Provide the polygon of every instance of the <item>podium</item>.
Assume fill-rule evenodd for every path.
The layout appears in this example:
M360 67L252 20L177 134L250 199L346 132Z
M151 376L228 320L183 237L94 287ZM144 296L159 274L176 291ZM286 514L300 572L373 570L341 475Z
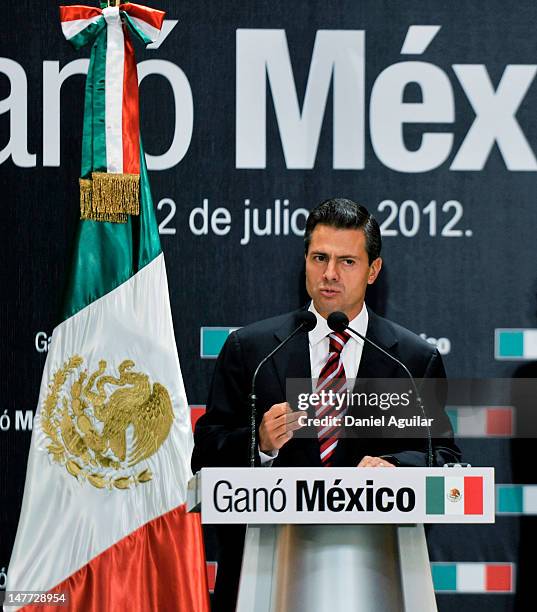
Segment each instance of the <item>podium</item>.
M236 612L336 612L340 610L362 612L433 612L437 610L423 524L428 523L494 523L494 468L399 468L209 468L202 469L190 482L188 505L190 511L201 510L203 524L247 524Z

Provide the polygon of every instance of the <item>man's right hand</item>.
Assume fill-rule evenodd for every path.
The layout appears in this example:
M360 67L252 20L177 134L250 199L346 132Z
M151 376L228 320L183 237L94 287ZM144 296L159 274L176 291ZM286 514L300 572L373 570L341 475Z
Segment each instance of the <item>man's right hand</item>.
M284 402L272 406L263 416L259 429L259 449L265 453L281 449L293 436L293 432L301 427L298 421L299 417L307 415L305 411L293 411L288 403Z

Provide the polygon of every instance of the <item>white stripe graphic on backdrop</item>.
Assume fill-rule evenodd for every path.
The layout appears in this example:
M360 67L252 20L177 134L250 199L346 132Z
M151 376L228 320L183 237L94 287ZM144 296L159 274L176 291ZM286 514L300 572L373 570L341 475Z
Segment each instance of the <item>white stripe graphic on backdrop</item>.
M104 8L103 13L108 24L107 35L105 104L106 157L107 161L107 171L113 173L123 173L122 114L123 106L123 86L117 88L117 83L123 84L124 70L124 36L118 7Z
M528 485L523 487L523 507L524 513L529 514L537 514L537 485Z
M457 592L465 592L470 593L481 592L485 592L485 568L483 564L475 563L471 563L459 562L456 567Z
M537 329L529 329L524 331L524 357L528 359L533 359L537 358Z
M457 414L457 421L458 419L457 429L463 432L467 437L474 436L479 437L486 434L486 421L487 417L486 410L480 410L473 407L467 408L459 408Z

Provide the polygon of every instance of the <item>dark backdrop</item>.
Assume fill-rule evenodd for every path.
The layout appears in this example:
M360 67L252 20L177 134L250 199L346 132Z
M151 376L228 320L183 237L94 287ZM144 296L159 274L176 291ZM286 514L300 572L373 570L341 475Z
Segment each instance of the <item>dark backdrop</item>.
M301 231L273 231L244 243L244 208L257 209L264 228L267 209L306 210L329 196L345 196L365 204L384 223L384 269L370 302L380 313L439 343L450 377L535 377L536 364L530 359L503 360L495 352L495 328L537 329L536 184L537 117L535 4L525 0L508 7L503 1L448 3L439 1L233 2L148 0L147 4L164 9L177 24L158 49L138 50L138 60L149 73L141 85L142 133L150 161L152 186L167 264L177 343L190 404L204 404L215 360L201 357L202 328L239 326L298 307L304 300ZM0 30L0 207L3 231L0 438L0 587L7 567L19 515L30 435L26 412L35 410L47 342L58 317L76 223L84 77L78 74L67 79L60 90L59 135L54 123L57 70L90 55L88 47L76 53L62 37L56 2L5 2ZM535 517L499 516L494 526L432 527L428 533L432 561L510 562L517 565L517 595L443 595L438 598L441 612L487 609L494 611L527 609L535 538ZM497 482L529 484L534 479L532 441L464 439L460 442L466 462L495 466ZM246 76L237 90L237 66L247 66L265 48L272 86L290 65L295 86L275 95L266 83L266 167L246 152L262 142L261 124L241 130L265 98ZM295 95L302 110L307 86L313 102L322 100L304 127L314 154L311 166L296 134L281 121ZM206 200L210 215L220 206L228 210L232 225L225 235L192 232L190 214ZM335 82L310 69L312 54L321 65L344 38L357 53L336 53ZM163 157L173 143L175 129L185 152ZM441 26L427 47L427 31L409 27ZM296 160L285 159L283 141L298 151ZM189 140L188 110L190 94L193 108L192 136ZM304 213L294 214L295 230L303 229ZM200 212L193 217L199 232L204 218ZM322 119L317 149L315 124ZM334 163L335 148L346 158ZM262 62L259 82L266 82ZM329 87L324 108L322 92Z

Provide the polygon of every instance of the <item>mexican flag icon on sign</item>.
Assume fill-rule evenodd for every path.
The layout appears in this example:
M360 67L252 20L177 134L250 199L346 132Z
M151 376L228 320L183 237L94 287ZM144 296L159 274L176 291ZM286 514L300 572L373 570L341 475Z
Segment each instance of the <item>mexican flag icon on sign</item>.
M483 477L479 476L461 477L438 477L426 477L426 514L431 515L483 515Z

